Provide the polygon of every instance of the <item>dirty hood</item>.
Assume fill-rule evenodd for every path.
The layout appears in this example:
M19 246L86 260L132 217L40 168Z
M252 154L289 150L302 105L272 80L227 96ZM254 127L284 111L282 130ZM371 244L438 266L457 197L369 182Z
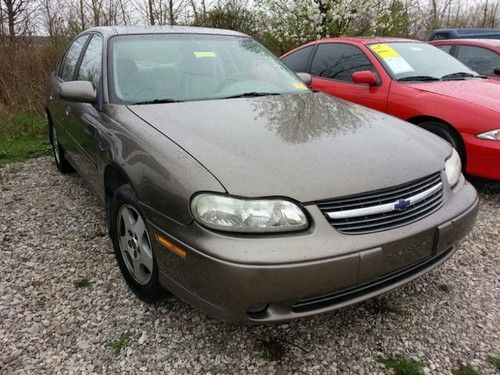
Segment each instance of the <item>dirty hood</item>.
M500 110L500 81L489 79L471 79L452 81L445 81L407 84L411 87L417 90L457 99L480 106L498 113Z
M221 183L229 193L249 197L274 196L286 196L304 202L349 195L395 186L428 175L444 168L444 160L451 152L449 145L432 134L415 126L386 115L318 93L303 94L148 105L133 105L128 108L164 135L175 142L210 171Z

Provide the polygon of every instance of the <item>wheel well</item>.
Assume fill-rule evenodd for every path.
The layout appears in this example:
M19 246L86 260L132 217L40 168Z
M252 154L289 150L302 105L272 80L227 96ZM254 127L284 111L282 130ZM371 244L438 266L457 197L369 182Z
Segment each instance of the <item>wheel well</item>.
M461 146L461 150L456 150L463 153L463 158L464 158L463 162L465 167L466 159L466 152L464 142L459 132L452 126L447 122L439 118L434 117L430 116L418 116L405 120L411 123L419 126L425 122L433 122L441 124L444 127L457 139ZM426 127L421 127L424 128Z
M130 180L126 174L120 167L115 164L111 164L106 167L104 173L104 189L105 197L106 213L109 214L109 206L113 192L121 186L125 184L131 184Z

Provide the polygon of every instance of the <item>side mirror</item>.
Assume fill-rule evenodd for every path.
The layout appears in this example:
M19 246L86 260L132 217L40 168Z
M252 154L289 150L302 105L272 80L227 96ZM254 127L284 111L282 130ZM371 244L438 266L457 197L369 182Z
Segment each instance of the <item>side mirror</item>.
M352 74L352 82L354 83L363 84L367 84L371 86L376 85L377 83L377 79L374 73L370 71L359 71Z
M95 103L97 95L92 83L88 81L67 81L69 82L64 82L59 85L59 94L60 98L69 101L76 102L91 103Z
M500 76L500 67L496 67L494 70L494 74Z
M299 78L309 87L311 85L312 81L312 77L311 75L307 73L299 72L300 73L296 73Z

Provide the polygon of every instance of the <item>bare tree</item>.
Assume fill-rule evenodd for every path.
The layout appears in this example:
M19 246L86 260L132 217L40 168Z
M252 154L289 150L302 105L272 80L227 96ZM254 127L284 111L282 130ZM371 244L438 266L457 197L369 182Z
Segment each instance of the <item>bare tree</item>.
M173 25L178 24L181 16L185 10L187 5L187 0L146 0L146 3L140 3L138 7L141 12L145 17L150 25L164 25L168 24Z
M17 35L22 35L27 31L31 12L28 6L27 0L0 0L3 4L3 10L4 18L6 18L8 27L7 28L9 37L12 43L14 42Z

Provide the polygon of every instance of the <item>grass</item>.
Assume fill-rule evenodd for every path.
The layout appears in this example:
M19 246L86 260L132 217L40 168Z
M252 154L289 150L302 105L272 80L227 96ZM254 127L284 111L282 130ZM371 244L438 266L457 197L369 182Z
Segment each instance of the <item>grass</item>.
M263 358L270 361L277 361L283 358L285 354L285 349L281 342L275 339L268 340L262 340L260 341L262 353Z
M383 358L379 359L379 362L383 363L385 366L394 370L395 375L423 375L422 367L423 367L421 363L416 361L410 360L400 357L392 357L390 358Z
M124 348L128 345L129 341L130 333L126 332L120 336L120 338L106 342L105 346L111 349L116 356L120 355L120 354Z
M450 293L452 288L451 287L450 285L442 283L441 283L437 285L438 290L439 290L446 293Z
M462 365L459 367L453 370L452 369L452 374L455 375L480 375L481 373L472 366L469 364L465 364L467 365Z
M84 278L81 278L76 280L72 283L74 284L75 288L79 289L81 288L85 288L90 286L90 282L88 279Z
M25 160L51 154L51 149L48 141L47 126L44 116L25 114L20 113L6 116L0 119L0 166L8 163L24 161Z
M500 374L500 357L490 356L487 357L488 362L492 364Z

